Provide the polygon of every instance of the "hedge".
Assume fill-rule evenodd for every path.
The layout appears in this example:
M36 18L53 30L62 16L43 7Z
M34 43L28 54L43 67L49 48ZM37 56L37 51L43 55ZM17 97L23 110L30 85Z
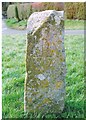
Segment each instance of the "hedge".
M68 2L66 3L65 4L65 14L68 19L86 19L85 12L84 14L85 10L85 7L83 2L69 2L71 3Z
M76 14L77 12L77 18L80 19L86 19L85 12L84 14L85 10L85 7L83 3L76 3L77 5L77 9Z

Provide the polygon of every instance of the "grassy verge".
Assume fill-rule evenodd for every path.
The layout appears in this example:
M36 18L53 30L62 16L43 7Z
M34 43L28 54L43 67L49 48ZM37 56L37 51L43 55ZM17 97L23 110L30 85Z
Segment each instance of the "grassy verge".
M26 37L23 35L20 36L16 35L12 36L8 35L3 35L2 44L2 72L3 92L2 96L3 100L2 105L2 112L3 118L23 118L28 116L28 115L24 113L24 108L23 110L24 102L24 89L25 71L25 47L26 43L25 41ZM67 118L83 118L84 116L84 99L83 101L84 93L84 60L83 62L84 54L84 47L83 49L84 43L84 36L80 35L76 36L70 35L66 35L65 37L65 41L66 59L67 68L66 83L66 95L65 106L64 110L61 114L57 115L53 114L54 115L46 115L45 118L56 118L60 117ZM40 118L42 117L40 114L35 117ZM33 116L29 114L30 119L31 118L35 116L33 114Z
M72 30L84 30L84 20L66 20L65 19L64 24L65 29ZM27 25L27 21L25 20L23 20L19 22L15 19L7 19L6 21L6 25L9 27L16 29L21 29L21 30L25 29Z
M18 22L17 19L12 18L14 19L6 19L5 21L7 26L11 28L22 30L26 28L27 24L27 20L22 20Z
M84 30L84 20L65 20L64 24L65 28L65 29L72 30Z

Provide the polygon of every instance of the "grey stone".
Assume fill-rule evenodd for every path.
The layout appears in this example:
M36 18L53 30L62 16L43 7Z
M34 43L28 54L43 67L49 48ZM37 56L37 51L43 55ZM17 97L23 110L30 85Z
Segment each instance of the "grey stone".
M25 111L33 113L44 113L42 114L49 113L59 113L63 110L64 106L65 90L65 81L66 67L65 58L64 39L64 15L63 17L64 12L62 11L46 10L48 11L37 12L33 13L28 20L27 29L27 41L26 60L26 77L25 82L24 101L24 107Z

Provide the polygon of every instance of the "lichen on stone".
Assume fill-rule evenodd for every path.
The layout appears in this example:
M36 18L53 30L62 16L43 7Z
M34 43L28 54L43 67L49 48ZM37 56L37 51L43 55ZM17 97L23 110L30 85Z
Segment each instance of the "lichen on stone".
M25 111L30 112L28 113L33 112L37 113L41 111L44 115L45 111L47 113L58 113L62 111L64 107L64 99L65 97L63 93L65 93L65 80L64 82L66 70L65 67L65 55L63 37L63 26L62 22L64 22L62 18L61 19L62 11L61 13L57 11L49 10L50 11L45 11L33 13L30 17L28 21L27 34L27 38L26 61L26 70L25 89L25 103L24 105Z

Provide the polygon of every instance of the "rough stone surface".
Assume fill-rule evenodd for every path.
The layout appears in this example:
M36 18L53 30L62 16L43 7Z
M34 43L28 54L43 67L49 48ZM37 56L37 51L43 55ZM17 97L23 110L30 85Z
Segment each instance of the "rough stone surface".
M42 114L49 113L59 113L63 110L64 106L65 88L65 72L66 74L65 59L64 40L64 32L63 25L64 27L63 11L62 11L46 10L48 11L37 12L33 13L30 17L28 21L27 28L28 31L27 36L27 43L26 62L26 73L24 99L24 107L25 111L29 112L40 113L44 113Z

